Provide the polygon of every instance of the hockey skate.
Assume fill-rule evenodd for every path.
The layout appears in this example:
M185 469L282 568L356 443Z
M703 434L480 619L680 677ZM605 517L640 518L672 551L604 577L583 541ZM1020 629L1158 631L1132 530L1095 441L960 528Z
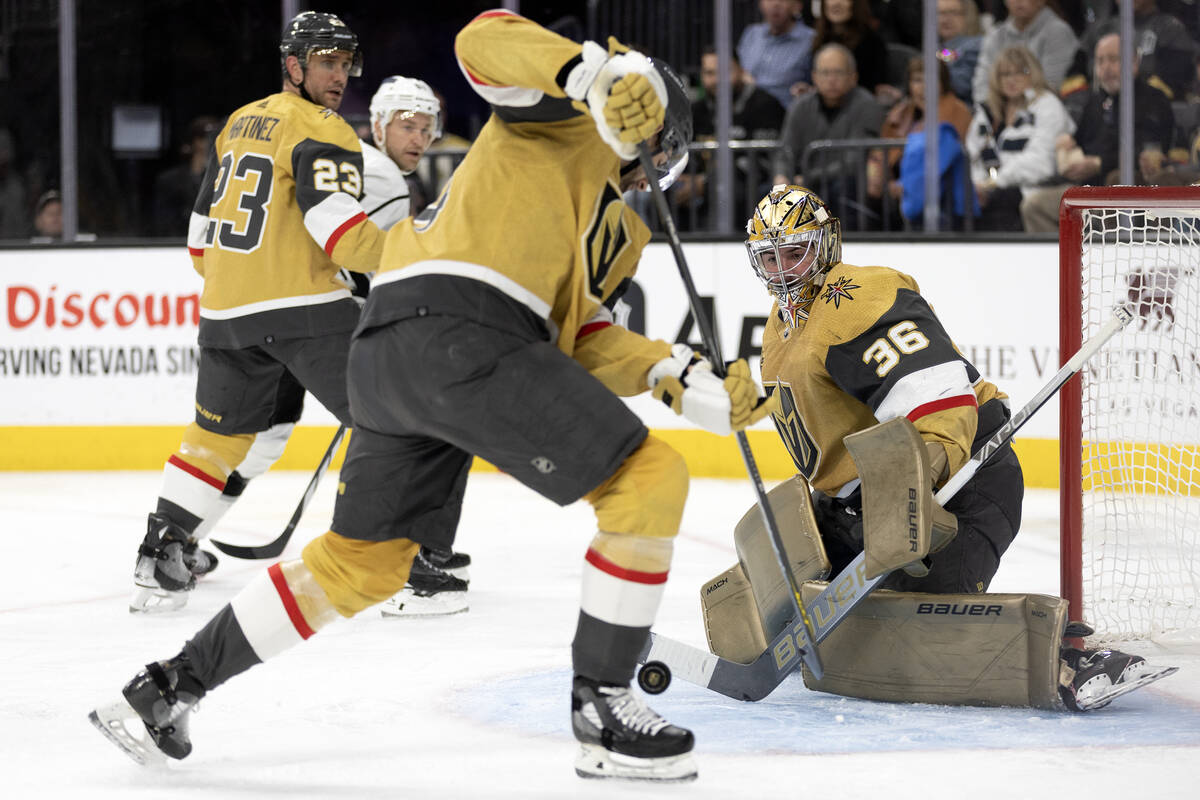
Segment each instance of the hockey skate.
M198 579L214 571L218 565L219 561L216 555L208 550L199 549L197 538L189 538L188 542L184 547L182 553L183 562L193 576Z
M426 549L422 548L414 559L407 584L401 591L384 602L381 607L381 615L388 618L403 617L442 616L465 612L468 608L467 592L468 582L437 566L426 554ZM452 562L455 556L464 556L466 560L463 569L469 562L469 556L451 553L446 563Z
M434 566L464 581L469 581L469 566L472 560L468 554L447 549L443 550L422 546L420 552L425 559Z
M694 746L692 731L672 725L651 709L627 687L604 685L577 675L573 683L571 703L573 733L582 745L576 761L576 773L583 778L613 778L673 782L693 780L698 775L691 753Z
M1114 650L1081 650L1073 648L1062 648L1063 679L1058 690L1064 703L1069 710L1080 712L1102 708L1116 698L1176 672L1178 667L1155 667L1148 664L1143 657Z
M132 613L153 613L178 610L186 605L188 593L194 588L196 577L185 558L185 549L192 548L189 558L200 567L200 553L212 560L210 567L206 558L203 566L206 573L216 566L216 557L198 549L184 530L159 514L151 513L148 517L147 533L139 549L134 575L135 590L129 606Z
M188 736L189 716L205 693L203 686L190 674L186 657L180 655L170 661L150 663L123 688L123 700L91 711L88 718L109 740L138 763L144 765L162 765L166 758L183 759L191 752L192 746Z

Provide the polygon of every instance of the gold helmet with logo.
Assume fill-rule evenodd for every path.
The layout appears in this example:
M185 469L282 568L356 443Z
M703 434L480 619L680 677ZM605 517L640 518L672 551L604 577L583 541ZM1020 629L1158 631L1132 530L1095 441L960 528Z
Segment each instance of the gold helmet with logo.
M803 186L778 184L758 204L747 224L747 250L757 277L777 298L781 312L791 327L796 327L805 320L828 271L841 261L841 223L816 194Z

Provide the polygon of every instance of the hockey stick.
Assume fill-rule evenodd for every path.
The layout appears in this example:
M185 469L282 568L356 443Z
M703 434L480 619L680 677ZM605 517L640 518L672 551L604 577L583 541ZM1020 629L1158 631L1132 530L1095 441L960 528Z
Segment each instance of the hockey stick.
M268 559L277 557L283 552L304 512L329 466L347 431L347 426L343 424L339 427L321 460L289 522L283 531L275 540L260 546L238 546L211 539L212 544L224 553L236 558L247 559Z
M653 633L639 657L640 663L663 662L673 675L734 699L755 701L767 696L797 667L798 633L804 625L788 626L772 640L761 655L747 665L727 660L706 651ZM1118 306L1109 321L1073 355L1040 391L989 438L935 495L936 502L943 507L973 475L1001 448L1010 442L1018 430L1110 339L1135 317L1126 307ZM810 638L817 644L824 640L861 601L884 581L889 573L866 579L865 553L859 553L826 587L810 605L809 614L815 624Z
M736 439L756 496L756 500L776 558L788 584L794 603L794 618L803 622L795 626L795 645L798 655L811 672L819 678L824 674L817 649L810 640L813 626L801 599L800 589L789 566L789 559L772 510L769 504L765 488L746 435L743 431L737 431ZM649 147L643 142L638 145L638 156L646 179L649 184L681 278L685 288L687 299L703 342L708 351L714 372L719 377L724 377L725 369L719 342L700 302L664 192L655 178L656 173Z

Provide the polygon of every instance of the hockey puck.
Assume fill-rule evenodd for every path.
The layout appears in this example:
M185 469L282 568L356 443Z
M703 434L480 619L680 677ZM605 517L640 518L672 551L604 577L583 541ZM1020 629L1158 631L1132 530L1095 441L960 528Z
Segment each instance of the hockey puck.
M637 681L640 688L647 694L656 695L665 691L671 683L671 672L665 663L658 661L649 661L638 670Z

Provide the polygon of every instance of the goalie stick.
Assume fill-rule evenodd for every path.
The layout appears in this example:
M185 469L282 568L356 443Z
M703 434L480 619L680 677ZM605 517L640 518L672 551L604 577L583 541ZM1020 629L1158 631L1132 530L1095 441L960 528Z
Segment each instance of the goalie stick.
M806 625L793 619L775 636L761 655L748 664L731 661L696 647L653 633L639 656L639 662L648 665L657 662L667 665L668 673L734 699L756 701L769 695L802 661L797 656ZM976 451L968 462L954 474L935 495L936 502L943 507L991 456L1011 441L1017 430L1057 392L1110 339L1130 322L1134 316L1126 307L1118 306L1109 321L1075 353L1038 393ZM859 603L885 580L889 573L866 579L865 553L859 553L826 587L810 605L808 612L813 624L811 639L816 645L824 640ZM666 681L660 676L654 687L660 691L666 688Z
M289 522L283 531L275 540L260 546L241 546L228 544L217 540L211 540L212 544L224 553L236 558L247 559L269 559L277 557L282 553L295 530L317 487L328 468L347 431L347 425L341 425L336 432L334 437L322 458Z
M797 654L814 675L819 678L824 674L819 656L811 640L812 624L801 598L800 589L788 565L790 564L773 512L768 502L765 488L746 435L743 430L734 434L756 495L756 500L775 555L788 584L794 604L795 617L803 621L796 626L794 644ZM681 278L684 285L689 305L704 344L708 351L714 373L719 377L725 377L725 365L715 332L700 302L665 195L654 176L657 172L648 145L643 142L638 145L638 156L646 179L651 189L659 216L664 228Z

